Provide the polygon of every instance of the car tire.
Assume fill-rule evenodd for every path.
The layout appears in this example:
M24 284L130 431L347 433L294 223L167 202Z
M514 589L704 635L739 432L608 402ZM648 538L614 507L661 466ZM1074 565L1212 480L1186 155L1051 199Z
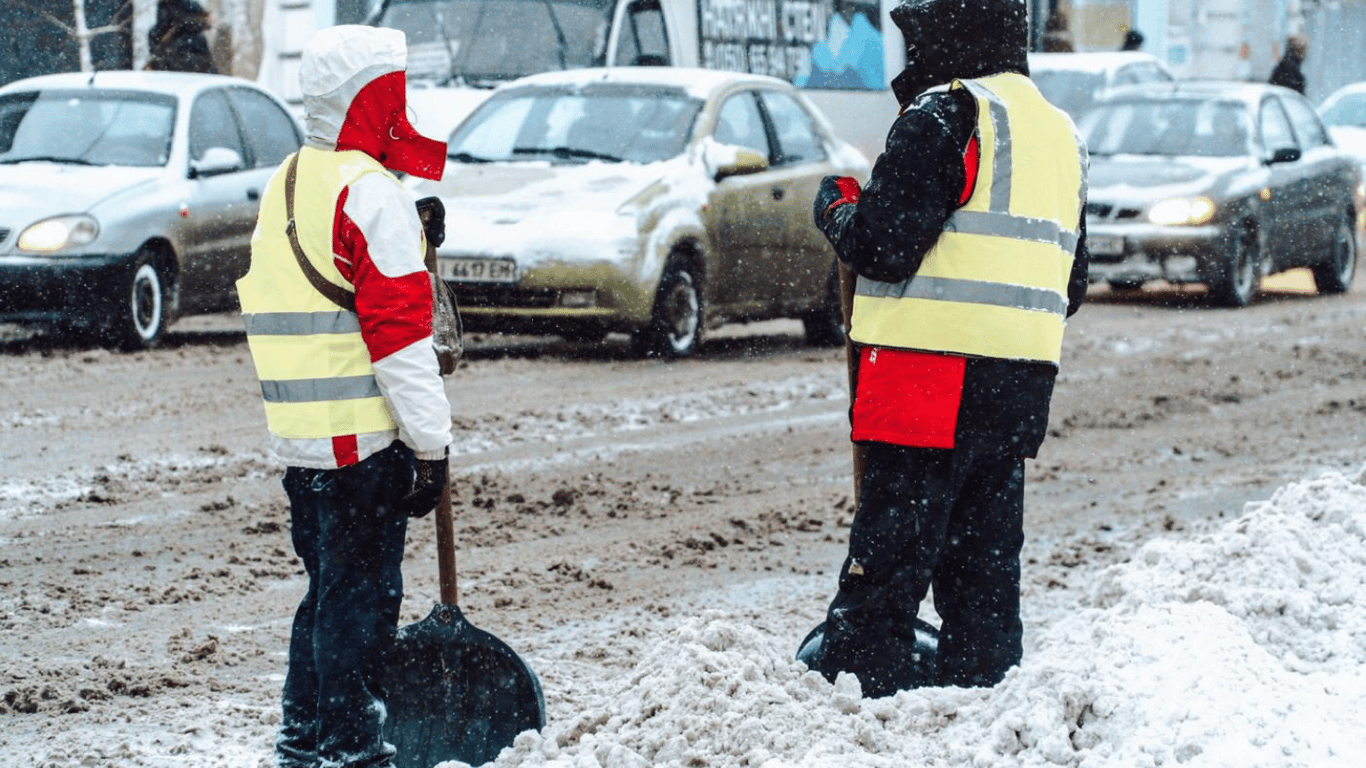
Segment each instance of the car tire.
M1108 285L1112 291L1123 292L1140 290L1145 282L1141 280L1109 280Z
M825 295L819 308L802 317L806 343L818 347L833 347L842 345L846 337L842 308L840 302L840 294L838 266L832 265L826 288Z
M638 355L643 357L684 358L693 355L700 346L703 333L703 300L695 269L685 257L675 254L666 264L657 289L650 324L632 334L632 345Z
M1319 294L1334 294L1346 292L1353 281L1357 256L1356 242L1353 230L1348 222L1344 221L1339 223L1334 236L1333 251L1328 261L1313 265L1311 269Z
M1218 273L1210 280L1209 289L1215 301L1221 305L1240 308L1250 305L1259 291L1261 277L1259 237L1254 227L1245 227L1238 233L1229 257L1217 266Z
M105 341L121 351L137 351L153 347L161 341L167 322L167 285L155 253L148 249L141 249L131 261L118 290L111 298L110 312L105 329Z

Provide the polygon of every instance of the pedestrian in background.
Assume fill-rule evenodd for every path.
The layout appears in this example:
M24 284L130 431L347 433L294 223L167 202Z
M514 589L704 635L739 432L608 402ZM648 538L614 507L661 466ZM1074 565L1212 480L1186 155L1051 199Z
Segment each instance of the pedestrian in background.
M248 274L237 283L250 350L260 379L274 455L287 466L283 484L289 499L293 545L309 576L292 628L276 752L280 767L389 766L395 748L382 739L385 711L381 666L395 639L402 595L401 567L408 517L421 517L436 507L447 480L452 418L432 341L433 291L424 261L426 242L414 199L394 172L439 180L445 164L445 144L420 136L406 119L406 44L402 31L346 24L318 31L301 52L300 79L306 126L306 145L274 174L263 195Z
M1075 47L1073 36L1070 30L1070 24L1069 17L1065 9L1060 6L1054 8L1046 18L1044 32L1041 41L1041 51L1046 52L1075 52Z
M1146 38L1139 30L1131 28L1127 31L1120 50L1123 51L1140 51Z
M150 55L146 68L153 70L216 73L206 34L213 27L210 13L196 0L160 0L158 4L157 19L149 34Z
M1307 57L1308 49L1308 39L1304 35L1294 34L1286 38L1285 52L1274 68L1269 78L1270 84L1286 87L1303 94L1306 90L1306 79L1301 67Z
M1023 541L1024 460L1035 456L1045 436L1065 321L1083 301L1088 281L1083 213L1087 152L1069 117L1048 103L1027 76L1028 21L1025 0L909 0L890 12L906 41L908 63L891 86L902 108L865 189L852 178L825 177L814 202L813 215L842 262L857 275L850 332L856 355L851 438L867 449L849 545L819 647L802 659L832 682L841 671L857 674L866 697L886 696L925 678L915 647L914 622L930 587L941 623L933 685L988 686L998 683L1022 655L1019 555Z

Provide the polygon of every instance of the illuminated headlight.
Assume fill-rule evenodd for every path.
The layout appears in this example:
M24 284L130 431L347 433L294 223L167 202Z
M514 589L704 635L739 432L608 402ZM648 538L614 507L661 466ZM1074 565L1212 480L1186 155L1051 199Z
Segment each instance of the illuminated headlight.
M1203 197L1177 198L1164 200L1157 203L1149 210L1148 218L1153 223L1163 225L1198 225L1206 223L1212 219L1215 213L1215 205L1209 198Z
M561 293L560 301L561 307L572 308L592 308L597 306L597 295L595 290L568 290Z
M26 228L18 238L17 245L20 250L35 252L53 252L70 247L85 245L93 241L99 233L99 226L95 219L87 215L80 214L55 217L40 221Z

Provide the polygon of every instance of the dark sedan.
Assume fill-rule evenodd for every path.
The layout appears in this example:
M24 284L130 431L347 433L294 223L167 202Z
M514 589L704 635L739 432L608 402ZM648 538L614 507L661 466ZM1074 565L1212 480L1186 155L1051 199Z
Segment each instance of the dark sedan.
M1312 106L1296 92L1261 84L1200 81L1143 85L1114 90L1089 113L1080 128L1091 152L1087 222L1092 281L1104 280L1116 289L1133 289L1150 280L1205 284L1218 303L1244 307L1255 298L1262 276L1308 266L1320 293L1339 293L1348 289L1355 271L1358 217L1363 203L1360 170L1350 157L1336 148Z

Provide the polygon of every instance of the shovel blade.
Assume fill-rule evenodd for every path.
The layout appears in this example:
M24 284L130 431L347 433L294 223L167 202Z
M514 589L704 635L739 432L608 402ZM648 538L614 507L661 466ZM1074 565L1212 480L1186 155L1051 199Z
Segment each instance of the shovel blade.
M457 606L438 604L425 619L401 628L386 668L387 710L385 738L398 749L393 763L399 768L429 768L443 761L458 760L476 767L492 760L522 732L531 729L539 730L545 726L545 705L539 678L522 659L498 638L469 624Z

